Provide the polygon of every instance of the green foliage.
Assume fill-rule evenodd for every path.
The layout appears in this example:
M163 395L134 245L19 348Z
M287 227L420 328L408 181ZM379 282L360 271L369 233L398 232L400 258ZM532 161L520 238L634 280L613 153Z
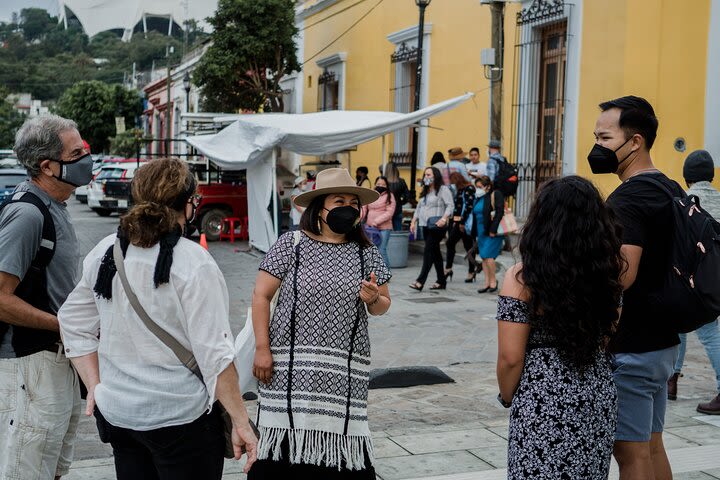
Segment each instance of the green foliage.
M27 8L21 10L20 16L22 29L25 39L29 42L41 39L58 23L55 18L50 16L46 10L38 8Z
M136 157L137 153L138 141L140 141L143 132L139 129L128 129L124 133L117 135L110 140L110 154L118 156L128 158Z
M149 70L153 65L157 68L165 68L169 60L172 64L179 63L183 48L183 32L175 30L173 38L157 32L136 33L130 42L122 42L118 33L113 31L102 32L89 40L77 23L71 21L67 29L44 9L26 8L11 23L0 22L0 65L0 84L15 93L26 92L43 101L57 100L65 90L82 81L98 80L105 83L114 84L120 83L131 74L134 62L136 71ZM189 49L208 36L198 27L196 22L190 22ZM175 50L168 58L166 54L170 46Z
M18 128L23 124L23 116L14 110L12 103L6 101L9 91L4 87L0 86L0 149L10 149L13 147L15 134Z
M279 82L283 76L299 69L294 38L298 32L295 26L294 12L295 4L294 0L219 0L216 15L208 19L215 29L211 35L213 44L202 58L193 77L194 82L203 88L206 108L212 111L236 111L241 109L258 110L262 108L272 111L283 111L282 91Z
M99 81L82 81L66 90L57 103L56 113L60 115L75 121L83 138L89 143L93 152L106 152L110 145L110 137L115 135L115 116L123 116L127 125L135 125L135 117L142 113L142 105L140 99L139 92L125 89L119 85L108 85Z

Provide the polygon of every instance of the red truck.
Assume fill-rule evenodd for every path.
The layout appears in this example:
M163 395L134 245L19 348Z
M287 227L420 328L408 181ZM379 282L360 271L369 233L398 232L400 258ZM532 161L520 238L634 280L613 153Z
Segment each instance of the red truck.
M196 164L195 171L200 180L198 187L198 192L202 197L196 213L196 217L192 227L206 234L207 241L219 241L223 218L230 217L242 218L248 216L247 188L245 177L245 172L224 171L220 172L212 171L209 182L203 169Z

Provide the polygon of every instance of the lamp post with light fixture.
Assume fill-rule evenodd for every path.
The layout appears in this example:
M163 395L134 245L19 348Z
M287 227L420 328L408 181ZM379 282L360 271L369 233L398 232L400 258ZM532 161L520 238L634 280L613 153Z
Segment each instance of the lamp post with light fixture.
M425 10L430 4L432 0L414 0L419 9L419 18L417 48L416 71L416 76L414 98L414 112L420 109L420 97L422 70L422 57L424 29L424 20ZM411 173L410 196L413 201L416 199L416 183L418 148L419 126L413 127L412 147L411 168Z

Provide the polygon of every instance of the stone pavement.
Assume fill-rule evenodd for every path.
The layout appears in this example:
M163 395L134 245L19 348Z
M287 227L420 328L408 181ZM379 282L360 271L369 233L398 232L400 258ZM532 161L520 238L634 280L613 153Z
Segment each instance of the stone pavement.
M390 312L383 317L371 318L370 327L374 367L431 365L438 367L454 379L456 383L398 389L370 390L369 417L375 443L378 476L383 480L418 478L441 480L505 479L508 419L506 410L496 403L495 361L497 352L495 313L496 299L494 295L476 293L479 284L463 284L465 267L455 264L456 277L446 291L412 291L407 286L417 275L421 260L419 255L411 254L408 268L394 270L390 289L393 302ZM676 479L720 479L720 418L695 413L695 405L715 395L714 373L695 335L690 335L685 371L679 385L679 400L669 404L665 437ZM244 323L257 266L263 254L247 250L247 243L212 243L209 248L225 275L230 294L232 328L237 333ZM99 442L92 419L82 419L72 472L65 479L70 480L115 478L110 449ZM71 199L70 204L84 252L117 227L117 217L102 219ZM224 479L242 479L241 462L227 461ZM501 275L513 261L511 255L503 254ZM254 412L256 402L248 402L249 411ZM435 280L432 273L427 284Z

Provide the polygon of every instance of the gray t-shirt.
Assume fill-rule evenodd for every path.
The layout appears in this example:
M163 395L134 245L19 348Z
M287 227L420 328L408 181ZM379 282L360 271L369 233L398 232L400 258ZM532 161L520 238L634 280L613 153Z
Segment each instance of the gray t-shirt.
M50 306L56 313L78 281L80 258L77 237L65 204L52 199L47 193L31 182L24 182L16 187L15 192L28 191L38 196L48 207L54 223L56 234L56 243L54 255L46 270ZM37 253L42 237L43 215L34 205L23 203L15 203L5 207L0 213L0 271L16 276L22 281ZM0 358L11 356L10 346L12 327L1 341L0 348Z

